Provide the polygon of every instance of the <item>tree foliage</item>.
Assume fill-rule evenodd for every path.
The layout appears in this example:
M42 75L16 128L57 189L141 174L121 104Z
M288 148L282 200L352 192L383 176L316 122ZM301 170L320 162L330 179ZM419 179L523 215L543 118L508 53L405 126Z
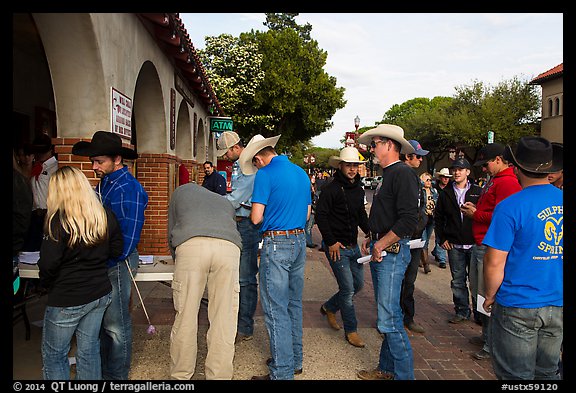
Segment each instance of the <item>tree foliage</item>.
M310 32L311 34L312 26L308 23L305 25L298 25L295 20L295 17L299 15L298 13L266 13L266 22L263 24L271 30L279 31L285 29L291 29L297 32L304 41L310 41L311 39Z
M468 159L474 162L479 149L487 143L487 134L490 130L495 132L495 141L503 144L514 143L522 136L537 134L539 127L539 106L540 100L535 87L516 77L493 86L488 86L476 80L469 86L456 87L456 93L454 97L415 98L393 106L384 115L382 123L396 124L404 128L406 139L417 139L425 149L430 151L427 161L430 170L448 154L448 149L452 147L469 152Z
M317 41L310 39L311 25L298 26L293 19L297 14L267 14L265 25L270 28L267 32L254 31L243 33L237 38L227 35L206 38L206 50L199 51L222 107L234 120L235 130L246 140L259 133L267 137L282 134L278 147L282 151L303 141L307 141L332 127L331 117L345 105L344 88L337 86L336 78L327 74L323 68L326 63L327 53L318 47Z

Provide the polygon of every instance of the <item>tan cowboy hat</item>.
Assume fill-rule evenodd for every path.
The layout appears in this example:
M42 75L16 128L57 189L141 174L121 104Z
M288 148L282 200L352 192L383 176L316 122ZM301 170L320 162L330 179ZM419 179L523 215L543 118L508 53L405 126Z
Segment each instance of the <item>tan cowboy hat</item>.
M239 157L238 162L243 174L248 175L254 174L258 169L252 162L253 157L261 150L267 147L275 147L281 135L273 136L275 137L265 138L261 134L257 134L251 139L242 152Z
M448 168L443 168L436 174L437 176L438 177L443 176L449 178L453 177L452 173L451 175Z
M334 168L339 168L340 162L353 163L357 163L359 164L367 162L359 159L359 154L358 150L354 147L344 147L340 152L340 156L331 156L328 161L329 165Z
M365 132L358 138L358 142L367 146L369 146L373 136L374 137L380 136L391 139L400 143L402 147L400 153L405 154L415 154L415 151L413 147L404 137L404 130L400 127L396 125L386 124L379 124L378 126Z

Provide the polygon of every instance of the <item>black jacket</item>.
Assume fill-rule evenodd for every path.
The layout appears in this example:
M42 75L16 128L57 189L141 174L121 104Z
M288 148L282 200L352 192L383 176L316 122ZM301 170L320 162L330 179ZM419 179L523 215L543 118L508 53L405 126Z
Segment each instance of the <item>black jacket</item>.
M48 290L48 296L47 305L58 307L68 307L86 304L99 298L111 292L112 288L108 275L107 261L111 258L115 258L121 255L123 250L123 237L117 220L112 210L106 208L108 223L108 239L92 247L88 247L82 244L70 248L67 244L69 236L63 229L61 222L57 213L51 223L52 233L60 233L59 242L47 236L43 239L38 263L40 284Z
M13 240L13 256L16 256L23 248L25 241L26 235L29 229L32 212L33 200L33 195L29 180L23 175L15 169L13 169L13 222L12 226Z
M472 219L465 216L461 218L462 217L453 186L454 181L450 181L444 189L440 190L434 214L435 226L434 228L438 243L441 244L447 240L452 244L469 245L475 244L472 232ZM465 195L465 201L476 204L480 195L481 187L471 182L471 186Z
M338 242L346 246L358 245L358 227L360 227L365 234L369 234L369 228L368 219L364 204L364 199L365 195L358 174L351 182L338 170L331 182L324 185L320 194L316 207L315 220L323 239L327 246L331 246Z
M217 193L221 195L227 195L227 187L226 180L218 171L214 170L211 175L205 176L203 181L202 186L213 192Z

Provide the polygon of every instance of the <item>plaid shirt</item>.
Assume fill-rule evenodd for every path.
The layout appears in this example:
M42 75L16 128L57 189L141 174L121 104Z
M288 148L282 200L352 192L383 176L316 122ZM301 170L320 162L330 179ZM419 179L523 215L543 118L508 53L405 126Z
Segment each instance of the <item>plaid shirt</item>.
M140 240L141 231L145 220L144 214L148 201L148 195L140 183L131 174L126 166L121 169L113 172L103 177L96 190L99 195L103 205L110 207L118 219L123 236L124 242L122 254L117 258L108 260L108 267L113 267L119 262L125 260L133 251L137 246Z

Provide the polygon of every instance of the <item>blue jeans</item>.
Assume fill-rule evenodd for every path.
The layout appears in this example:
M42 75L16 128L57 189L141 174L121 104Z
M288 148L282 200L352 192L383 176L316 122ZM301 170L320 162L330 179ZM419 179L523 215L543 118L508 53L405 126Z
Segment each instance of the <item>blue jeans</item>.
M489 339L489 327L490 317L478 311L477 310L477 296L480 292L481 296L485 296L483 272L483 261L486 250L486 245L474 245L472 251L469 276L470 286L470 290L472 298L473 312L475 320L479 320L482 324L482 338L485 344L483 348L486 352L490 352Z
M313 244L312 233L312 229L315 223L315 218L313 213L311 213L309 218L306 223L305 229L306 237L306 245L310 247L312 247L314 243Z
M429 216L428 215L428 220L423 232L421 236L421 239L425 241L424 247L422 248L426 249L428 248L429 242L430 239L434 228L434 221L433 217Z
M434 257L438 259L438 264L446 264L447 260L447 251L441 247L436 236L435 241L434 247L431 252ZM432 230L434 229L433 224L431 228L426 227L424 231L425 235L427 238L424 249L428 249L429 241L432 234Z
M237 331L241 334L248 336L253 335L254 325L254 321L253 317L256 310L258 299L258 283L257 279L258 269L258 250L261 239L261 235L259 232L260 225L254 225L248 217L237 222L237 228L241 236L242 242L242 248L240 256L239 278L240 288L240 296Z
M530 309L507 307L494 303L491 315L490 329L492 364L497 378L501 380L552 380L559 379L557 372L563 338L563 307L550 306Z
M465 318L470 318L470 295L467 282L468 278L471 257L472 253L471 249L453 248L448 251L449 264L452 278L451 284L455 314Z
M111 293L93 301L83 305L64 307L46 306L42 334L42 342L43 380L70 380L70 367L68 359L68 353L70 349L72 337L76 336L77 349L76 354L76 380L101 380L102 376L99 333L104 313L111 300Z
M261 252L259 280L260 284L260 297L265 319L265 323L270 340L270 352L273 360L269 366L271 380L281 379L286 380L294 378L294 370L302 368L303 355L302 344L302 296L304 281L304 271L306 256L305 233L300 234L264 237Z
M132 285L132 280L125 261L120 261L117 265L108 269L108 274L112 287L112 300L104 315L102 323L101 336L102 378L105 380L128 380L131 361L132 345L132 324L129 305ZM135 248L127 259L133 275L136 276L139 260L139 255Z
M384 336L380 352L378 370L393 373L396 380L414 380L413 355L411 345L403 325L403 314L400 305L400 298L401 288L405 273L411 258L407 239L401 239L399 242L401 246L399 254L386 253L381 262L370 262L370 266L377 307L378 323L378 329Z
M325 254L337 281L339 289L324 305L327 310L333 313L340 311L342 317L345 333L357 332L357 322L353 300L353 296L363 288L364 280L364 273L363 264L357 263L357 259L362 256L358 245L348 248L340 250L340 260L334 261L330 258L329 247L322 241L322 245L325 250Z
M405 273L403 282L402 282L400 302L404 317L403 318L405 326L412 322L413 322L415 313L415 303L414 298L415 282L417 278L420 260L423 250L421 247L416 249L411 249L410 254L411 258Z

